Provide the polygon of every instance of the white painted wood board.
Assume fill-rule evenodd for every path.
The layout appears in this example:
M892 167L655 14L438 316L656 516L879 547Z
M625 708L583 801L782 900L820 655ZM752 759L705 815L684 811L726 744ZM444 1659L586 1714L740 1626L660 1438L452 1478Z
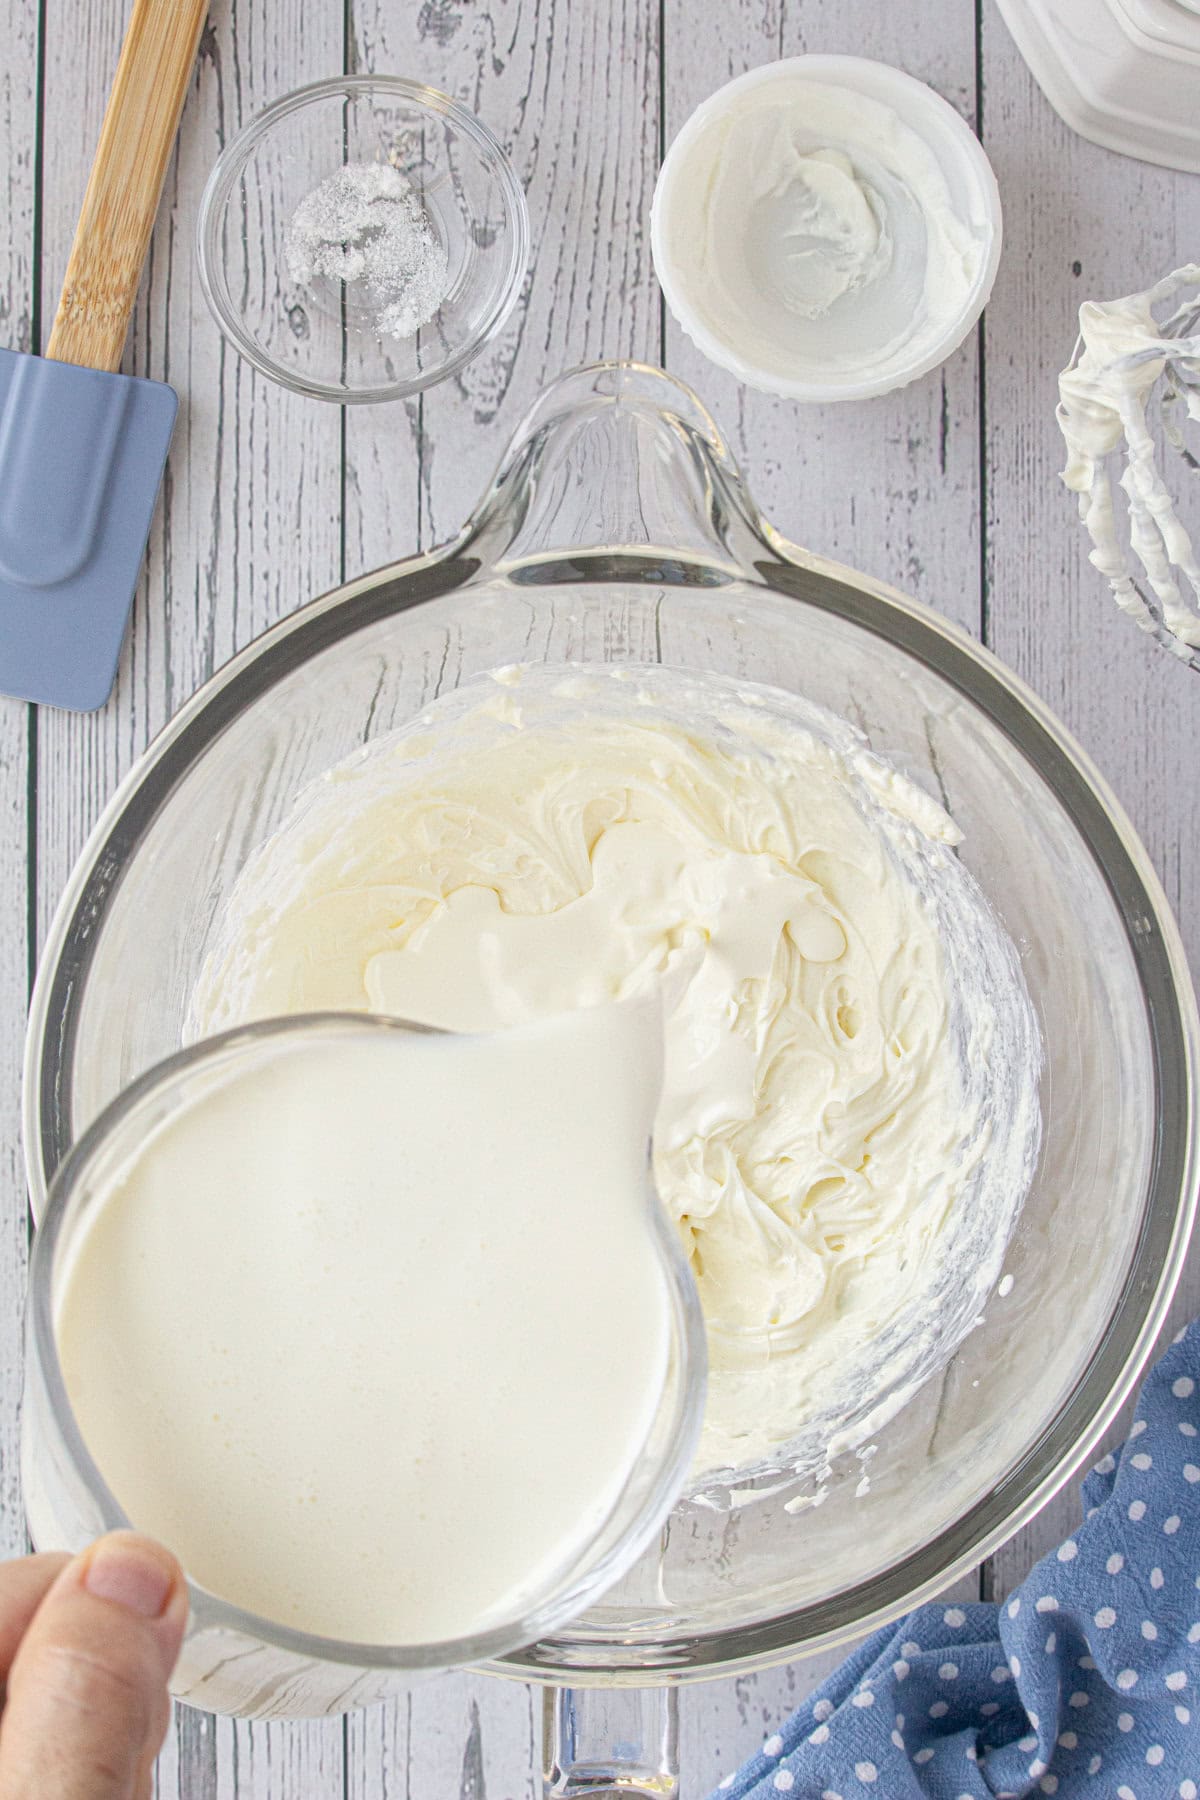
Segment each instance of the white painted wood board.
M981 609L978 332L937 372L901 392L860 403L804 406L747 389L706 361L671 319L666 330L666 366L697 387L731 444L766 515L787 537L895 584L979 633ZM686 0L666 0L664 13L665 141L668 146L694 107L718 86L746 69L780 57L818 53L864 54L899 65L932 85L973 124L976 104L976 33L973 7L958 0L944 7L880 6L873 0L843 0L835 7L776 0L697 6Z
M259 376L224 346L200 293L192 248L199 194L222 142L279 93L340 67L343 45L341 14L297 0L216 0L204 34L124 363L125 371L171 381L184 397L114 698L101 713L77 716L43 710L38 737L37 916L42 931L88 829L126 768L184 698L237 648L309 594L334 584L340 573L340 419L335 409L310 405ZM45 0L46 62L43 109L43 317L51 315L124 24L123 1ZM159 1782L159 1794L205 1800L228 1794L263 1800L341 1800L344 1788L341 1721L300 1728L222 1723L214 1731L180 1710Z
M20 1073L29 959L27 930L30 875L28 817L32 709L16 701L0 700L0 905L4 924L0 936L0 1557L21 1553L26 1544L18 1477L19 1412L22 1358L21 1298L24 1288L28 1238L20 1134ZM35 174L37 66L37 23L22 0L1 0L0 40L6 47L0 62L0 346L21 352L30 349L34 332Z
M1200 180L1115 155L1075 136L1053 112L1016 53L995 6L983 14L983 140L995 166L1005 209L1006 248L986 322L986 638L1077 734L1128 810L1148 849L1179 919L1193 969L1200 966L1200 810L1188 771L1200 763L1200 696L1194 676L1123 619L1087 558L1073 500L1058 480L1064 449L1054 418L1057 374L1072 352L1080 301L1134 291L1200 253ZM1080 1521L1080 1509L1074 1484L994 1558L991 1576L997 1595L1005 1593ZM1200 1259L1194 1246L1163 1340L1200 1310ZM1133 1413L1127 1405L1109 1440L1123 1438Z
M21 1526L12 1475L18 1389L16 1307L26 1242L16 1103L27 903L42 931L88 827L130 761L198 681L264 625L341 577L447 538L463 520L523 413L549 377L594 355L629 354L663 361L697 386L728 436L768 517L795 539L901 585L986 637L1076 729L1132 811L1199 955L1200 838L1189 780L1200 746L1200 690L1114 612L1085 561L1068 500L1058 487L1052 377L1070 350L1079 298L1135 287L1200 249L1200 181L1124 161L1071 137L1036 91L990 2L937 9L809 0L611 0L352 1L346 13L289 0L217 0L204 41L125 366L175 382L185 401L114 703L92 720L42 713L32 737L26 708L0 702L0 875L10 920L0 946L0 1294L0 1513L6 1550L20 1546ZM704 94L752 63L805 50L855 50L897 62L930 81L981 128L997 167L1007 214L1007 254L985 325L939 373L901 394L859 406L804 409L747 392L707 365L663 318L648 256L648 206L660 149ZM223 346L196 285L191 243L199 191L220 143L271 97L343 66L411 74L449 90L477 110L511 151L529 195L536 255L522 303L501 340L458 379L403 407L334 411L265 384ZM514 1800L537 1792L539 1696L519 1685L464 1674L421 1685L401 1702L327 1727L235 1726L181 1711L160 1766L160 1800L442 1800ZM41 309L52 307L122 26L122 0L44 0ZM10 0L0 84L0 343L23 347L32 330L37 17ZM689 1688L681 1698L686 1800L694 1800L756 1744L824 1671L814 1663ZM994 1560L987 1582L1004 1591L1075 1519L1065 1498ZM1200 1283L1193 1272L1176 1314L1195 1311ZM37 802L28 802L27 752L35 743Z

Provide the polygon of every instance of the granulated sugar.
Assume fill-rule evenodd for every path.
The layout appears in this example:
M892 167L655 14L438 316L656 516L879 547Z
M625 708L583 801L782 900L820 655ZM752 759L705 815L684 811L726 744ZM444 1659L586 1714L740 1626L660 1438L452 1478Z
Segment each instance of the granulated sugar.
M447 256L410 181L393 165L382 163L348 163L309 192L297 206L289 226L284 250L291 280L306 287L322 276L354 290L364 309L359 322L382 337L408 338L432 318L445 296L448 282Z

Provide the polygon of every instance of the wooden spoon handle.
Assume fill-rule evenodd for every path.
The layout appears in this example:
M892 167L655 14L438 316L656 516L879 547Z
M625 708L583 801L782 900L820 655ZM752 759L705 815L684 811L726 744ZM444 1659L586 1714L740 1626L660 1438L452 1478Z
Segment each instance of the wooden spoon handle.
M72 247L60 301L45 354L51 358L101 370L118 369L207 6L207 0L134 0Z

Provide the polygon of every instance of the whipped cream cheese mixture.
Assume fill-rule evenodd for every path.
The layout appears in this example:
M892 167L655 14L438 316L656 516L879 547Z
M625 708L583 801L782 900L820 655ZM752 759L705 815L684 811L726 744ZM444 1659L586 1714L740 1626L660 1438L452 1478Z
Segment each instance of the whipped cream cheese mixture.
M781 379L865 379L896 362L915 363L963 309L989 249L988 224L959 215L935 154L892 108L860 92L797 75L722 95L668 178L664 252L710 332L750 366Z
M56 1291L56 1331L66 1388L89 1450L129 1519L169 1543L196 1582L230 1602L293 1627L348 1642L427 1645L522 1622L579 1571L642 1454L659 1411L672 1348L664 1249L653 1227L646 1158L662 1059L658 1010L645 1006L595 1008L510 1033L467 1038L349 1027L334 1038L303 1033L246 1047L216 1074L189 1077L185 1100L124 1151L97 1186Z
M1080 514L1093 545L1088 559L1108 580L1119 605L1145 630L1165 633L1169 647L1185 657L1200 646L1200 561L1161 469L1149 417L1151 401L1159 395L1166 443L1184 457L1191 455L1183 437L1185 422L1200 423L1200 263L1182 267L1148 290L1108 302L1085 301L1079 312L1080 343L1075 358L1059 378L1060 400L1057 416L1069 453L1062 480L1079 498ZM1126 465L1118 480L1127 500L1130 548L1142 569L1151 598L1140 591L1117 529L1109 458L1123 453ZM1175 308L1160 320L1155 311L1173 300Z
M235 891L194 996L193 1033L301 1009L368 1009L465 1031L517 1024L631 995L660 995L665 1011L665 1078L655 1126L654 1175L697 1280L709 1337L709 1391L698 1469L778 1462L818 1469L834 1439L848 1445L879 1425L945 1359L977 1318L1029 1179L1039 1131L1037 1032L1012 945L957 856L954 824L929 796L868 752L858 732L826 712L773 689L652 669L506 671L438 702L410 726L327 773L249 863Z

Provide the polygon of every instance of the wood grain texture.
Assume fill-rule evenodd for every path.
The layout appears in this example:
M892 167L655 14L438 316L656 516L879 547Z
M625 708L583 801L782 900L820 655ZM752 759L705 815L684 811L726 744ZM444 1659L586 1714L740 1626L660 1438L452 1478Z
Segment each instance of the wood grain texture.
M348 1718L346 1800L540 1800L541 1692L524 1684L463 1672L417 1683L402 1699Z
M1200 180L1111 154L1075 136L1054 114L1021 61L995 8L987 7L983 32L983 137L1000 182L1006 213L1006 250L986 321L987 641L1025 678L1078 736L1124 802L1151 855L1182 926L1193 970L1200 955L1200 813L1190 772L1200 761L1200 692L1194 675L1129 626L1086 558L1086 540L1059 477L1064 449L1054 418L1058 373L1072 353L1079 302L1134 291L1195 256L1200 245ZM1080 1522L1075 1482L993 1560L995 1593L1004 1594ZM1163 1340L1200 1310L1200 1256L1194 1246ZM1124 1437L1133 1412L1128 1405L1108 1441Z
M124 366L174 382L184 401L114 701L88 719L42 711L36 729L37 808L26 819L27 709L0 701L0 885L11 920L0 946L0 1295L0 1523L9 1551L22 1541L14 1461L25 1228L15 1109L25 980L26 824L36 856L35 915L42 929L88 828L130 761L200 681L264 625L338 579L449 537L469 512L520 417L549 377L588 357L623 354L662 360L696 386L731 442L768 517L797 540L897 583L979 632L1072 724L1131 808L1199 956L1200 835L1188 776L1200 747L1200 690L1113 610L1085 558L1069 502L1058 486L1053 376L1069 352L1079 298L1131 289L1194 253L1200 240L1200 182L1112 157L1072 137L1041 99L988 0L977 58L974 9L802 0L456 0L352 0L347 13L288 0L218 0L203 37ZM1006 254L986 324L939 373L898 394L860 405L805 408L739 389L663 323L648 251L649 206L659 151L699 99L752 63L806 50L853 51L896 62L931 82L969 119L982 92L982 128L1006 202ZM479 113L511 152L530 199L535 258L520 306L502 335L460 378L407 405L337 411L272 388L224 348L197 288L191 243L201 188L221 143L270 98L344 66L411 75L451 92ZM236 1725L180 1709L158 1770L158 1800L529 1800L540 1794L540 1693L463 1673L419 1684L399 1701L325 1726ZM53 308L124 23L124 0L46 0L43 317ZM0 343L24 346L31 336L37 43L26 0L0 0L7 54L0 69ZM830 1657L683 1691L684 1800L700 1800L829 1670ZM986 1582L1003 1592L1077 1520L1068 1496L996 1557ZM1200 1280L1193 1270L1175 1315L1196 1310Z
M897 393L864 402L806 405L751 391L708 363L671 319L666 330L666 366L696 386L746 470L755 498L773 524L795 541L897 585L977 633L981 623L980 472L978 429L978 332L939 370ZM843 0L834 8L769 0L697 7L686 0L665 0L665 142L668 147L695 106L721 84L751 67L782 57L810 53L861 53L899 66L931 84L972 124L975 116L976 44L973 9L961 0L942 7L880 6L873 0Z
M202 680L251 637L309 595L333 584L339 572L340 424L336 409L310 404L258 376L225 346L201 296L195 271L193 237L201 189L223 141L280 92L341 64L341 22L296 0L273 0L269 8L237 0L218 0L206 27L132 328L125 370L171 381L184 396L113 700L101 713L80 718L46 711L40 741L39 916L44 924L94 816L136 754ZM53 304L123 24L121 0L81 8L72 0L47 0L50 41L73 35L75 54L48 62L45 99L43 300Z
M839 1665L855 1645L850 1644L839 1650L823 1652L754 1674L684 1688L680 1698L680 1756L683 1773L680 1800L705 1800L725 1776L741 1765ZM978 1599L978 1583L973 1574L949 1586L940 1598L947 1602Z
M353 0L350 54L354 68L411 75L449 93L477 112L504 145L526 190L533 235L532 260L521 301L505 329L463 373L405 407L355 408L347 414L346 558L350 574L452 537L480 496L520 419L549 379L575 364L603 356L659 357L658 298L648 255L648 222L658 149L658 13L651 0L563 5L551 0L492 0L491 5L441 0L402 9L383 0Z
M135 314L125 370L172 382L184 398L113 700L101 713L82 717L47 711L40 714L37 909L43 927L89 827L128 765L185 697L238 647L339 574L340 422L336 410L307 403L258 376L225 347L199 293L192 242L201 190L221 145L280 92L340 68L344 41L340 10L306 6L302 0L217 0L205 29ZM42 297L47 318L62 274L125 22L125 0L48 0L43 152L45 211ZM159 1776L159 1799L341 1800L344 1787L341 1721L304 1728L206 1723L181 1708Z
M382 0L352 0L348 66L354 70L407 75L447 92L479 114L512 157L530 204L533 259L521 302L505 330L462 375L406 404L346 411L345 571L350 575L451 537L477 502L518 422L548 380L574 364L599 356L636 355L658 360L658 300L648 256L648 221L658 150L657 13L647 0L565 7L551 3L471 5L450 0L401 9ZM461 1674L422 1684L405 1699L350 1720L347 1741L348 1800L518 1797L540 1793L541 1697L534 1689ZM594 106L596 70L605 70L605 106Z
M30 740L35 712L20 702L0 699L0 900L5 924L0 937L0 1557L21 1553L27 1543L19 1487L19 1445L22 1350L22 1311L28 1243L26 1193L21 1149L20 1092L23 1034L28 982L28 849L27 816ZM0 0L0 41L6 46L0 64L0 347L27 352L33 332L38 39L36 13L22 0Z
M749 390L707 362L669 317L666 322L664 365L696 387L741 463L752 493L771 522L796 541L894 583L979 634L983 618L980 513L979 336L976 332L943 368L896 394L853 405L806 406ZM697 8L679 0L665 0L663 143L668 146L694 107L719 85L761 62L803 53L857 53L893 62L929 83L974 124L976 95L976 39L972 9L962 5L942 9L879 8L869 0L850 0L831 10L783 1ZM684 1800L698 1800L753 1750L838 1663L838 1655L819 1655L770 1672L687 1688L680 1698ZM979 1580L969 1577L954 1597L978 1598Z

